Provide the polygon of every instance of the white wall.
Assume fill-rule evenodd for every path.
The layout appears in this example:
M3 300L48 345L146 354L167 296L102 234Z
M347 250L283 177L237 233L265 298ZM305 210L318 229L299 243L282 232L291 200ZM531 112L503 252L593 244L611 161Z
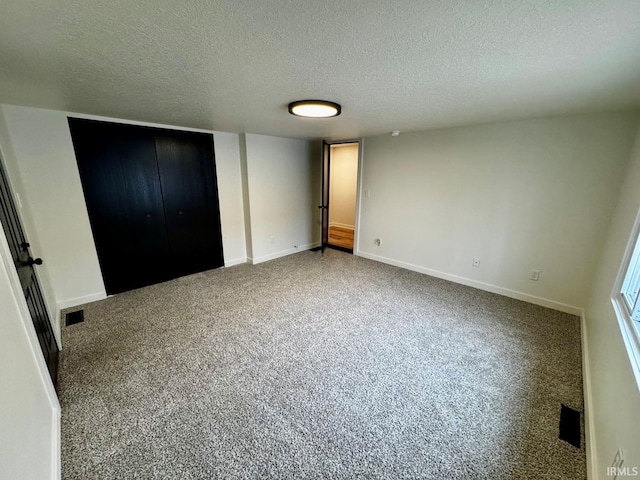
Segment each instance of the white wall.
M585 304L598 257L601 250L638 123L637 115L620 113L541 119L404 134L398 137L382 136L364 139L363 179L358 254L577 314ZM532 269L540 269L540 280L535 282L528 279ZM481 258L480 268L472 268L473 257ZM376 237L382 240L381 247L374 244Z
M75 114L59 111L5 105L1 107L8 138L0 138L12 153L12 163L22 184L21 198L28 200L33 225L26 225L28 236L38 242L38 255L44 259L57 307L62 308L104 298L105 291L88 217L67 120L68 115L170 128L176 127ZM238 135L208 131L214 135L225 265L246 262Z
M356 202L356 193L358 166L358 144L340 144L331 146L330 169L329 224L334 225L353 228L355 224Z
M50 379L43 375L48 375L32 323L23 297L18 297L21 293L16 273L12 263L4 233L0 227L0 383L1 387L0 402L0 479L59 479L60 459L60 409Z
M245 231L240 156L239 135L231 133L213 132L219 197L225 267L247 262L247 256L245 241Z
M243 150L249 208L250 226L250 234L246 235L251 241L252 263L257 263L293 253L316 246L319 239L319 233L314 219L317 215L320 165L320 156L310 141L250 134L242 135L245 143Z
M29 199L24 195L25 190L19 174L14 153L11 144L6 124L0 109L0 155L4 161L5 170L8 177L11 189L15 196L15 204L24 230L25 236L30 244L30 252L35 258L43 256L40 238L35 229L33 218L29 204ZM47 262L42 265L34 268L44 297L45 303L59 347L61 347L60 320L54 292L48 270L49 266Z
M608 479L606 468L610 466L618 448L623 447L625 454L625 466L640 468L640 392L636 383L611 301L612 288L622 263L627 243L630 239L635 219L640 209L640 128L636 136L635 145L620 193L619 200L598 267L585 311L584 320L586 343L582 348L588 368L588 404L591 423L590 435L595 441L593 447L595 472L593 479Z
M1 106L9 134L10 147L13 152L13 161L22 184L23 190L19 195L28 202L34 228L27 227L29 240L38 238L39 252L34 252L43 258L58 307L82 303L104 297L105 291L94 244L65 112L9 106Z

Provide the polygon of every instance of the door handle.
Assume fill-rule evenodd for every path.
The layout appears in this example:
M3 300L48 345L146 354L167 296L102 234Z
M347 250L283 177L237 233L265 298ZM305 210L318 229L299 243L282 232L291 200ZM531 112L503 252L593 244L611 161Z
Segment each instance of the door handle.
M22 263L29 266L37 265L41 265L43 264L43 260L40 258L36 258L28 257L27 261Z
M318 208L321 209L325 209L328 207L321 205L319 205Z

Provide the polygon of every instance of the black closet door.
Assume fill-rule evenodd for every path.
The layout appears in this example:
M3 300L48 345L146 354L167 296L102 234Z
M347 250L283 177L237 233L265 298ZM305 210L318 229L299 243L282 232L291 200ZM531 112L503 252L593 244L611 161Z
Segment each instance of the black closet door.
M170 265L176 277L224 266L220 224L219 203L212 135L192 132L157 130L156 135L156 149L160 179L163 195L168 237L170 248Z
M170 253L164 215L163 202L156 158L154 130L148 128L71 118L69 122L91 225L107 293L114 294L174 278L163 263Z

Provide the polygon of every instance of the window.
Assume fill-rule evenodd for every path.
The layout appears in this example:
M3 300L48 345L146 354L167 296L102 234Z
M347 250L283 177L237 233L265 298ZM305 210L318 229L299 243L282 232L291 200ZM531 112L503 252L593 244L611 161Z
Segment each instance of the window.
M634 233L627 248L624 261L613 291L612 301L622 332L625 345L629 355L638 387L640 390L640 234L640 212L634 228Z
M627 312L631 317L636 324L640 319L640 303L638 301L640 290L640 237L638 237L634 249L624 280L621 291L621 294L625 302Z

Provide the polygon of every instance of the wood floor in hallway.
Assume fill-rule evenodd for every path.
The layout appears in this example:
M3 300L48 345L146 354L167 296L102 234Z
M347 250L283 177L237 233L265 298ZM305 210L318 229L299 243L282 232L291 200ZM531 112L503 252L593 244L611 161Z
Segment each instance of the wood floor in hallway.
M345 227L337 226L329 226L329 244L335 246L349 249L353 250L354 246L354 229Z

